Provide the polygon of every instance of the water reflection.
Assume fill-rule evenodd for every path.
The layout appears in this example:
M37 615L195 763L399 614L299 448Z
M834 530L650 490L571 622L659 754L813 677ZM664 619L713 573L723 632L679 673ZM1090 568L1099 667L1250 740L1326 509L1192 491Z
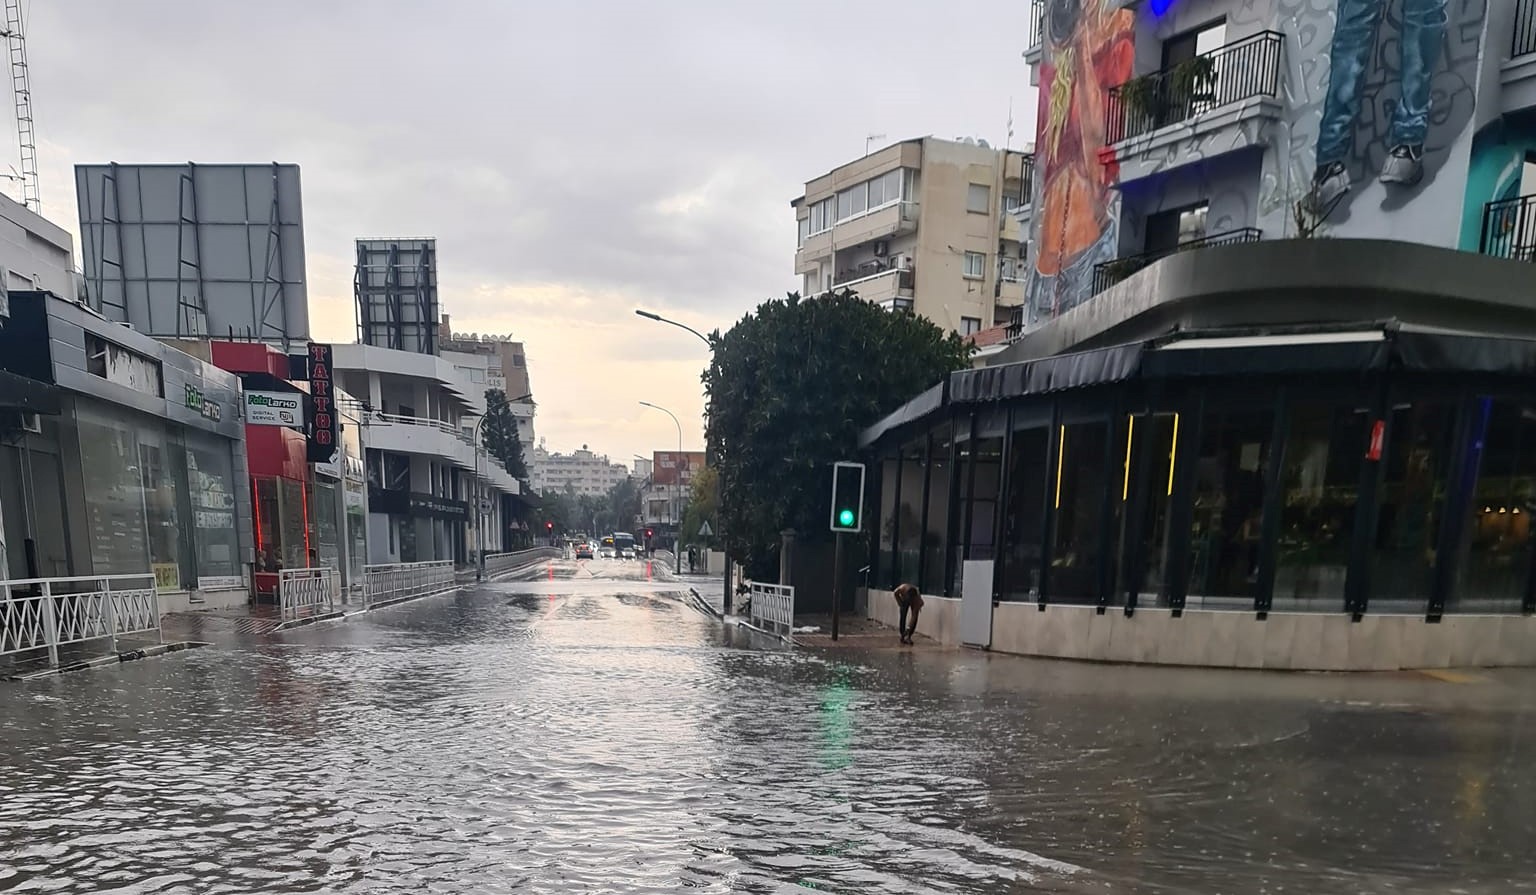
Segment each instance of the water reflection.
M1339 678L1131 669L913 651L821 655L744 649L724 642L718 625L665 595L636 570L628 581L560 577L483 589L234 649L208 649L0 690L0 890L156 892L786 891L791 887L848 892L1352 892L1511 891L1533 888L1527 833L1536 817L1526 746L1531 675L1463 687L1408 677Z

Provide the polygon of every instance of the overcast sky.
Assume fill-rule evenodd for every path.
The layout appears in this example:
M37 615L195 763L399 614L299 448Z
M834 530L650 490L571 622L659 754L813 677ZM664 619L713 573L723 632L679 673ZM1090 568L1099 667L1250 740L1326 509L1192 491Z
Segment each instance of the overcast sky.
M77 163L284 162L301 166L311 323L318 339L355 339L351 267L354 237L431 235L438 238L441 302L459 331L512 333L527 344L537 408L536 430L553 451L588 445L620 462L678 444L672 421L637 404L642 398L669 408L682 420L684 447L702 449L704 344L679 330L633 316L635 307L650 308L700 329L727 328L760 301L791 289L795 226L789 204L807 180L864 153L866 136L977 136L1002 146L1012 99L1017 146L1032 139L1035 101L1022 58L1028 3L806 0L744 3L733 0L500 0L233 2L222 0L52 0L29 5L28 39L45 215L79 235L72 169ZM13 138L0 158L16 164Z

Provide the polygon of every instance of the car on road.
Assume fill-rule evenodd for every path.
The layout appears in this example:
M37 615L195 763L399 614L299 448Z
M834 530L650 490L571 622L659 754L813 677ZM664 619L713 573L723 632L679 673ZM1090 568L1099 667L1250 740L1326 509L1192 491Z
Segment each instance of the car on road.
M592 559L594 556L590 543L581 543L576 546L575 551L575 559Z
M620 558L627 560L631 560L636 558L636 554L634 548L625 548L620 553Z

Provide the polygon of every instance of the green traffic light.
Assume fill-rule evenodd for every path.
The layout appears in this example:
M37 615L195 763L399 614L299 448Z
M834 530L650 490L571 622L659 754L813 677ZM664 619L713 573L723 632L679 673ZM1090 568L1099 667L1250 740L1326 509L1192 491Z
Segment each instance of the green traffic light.
M841 510L838 515L839 525L845 527L853 527L855 520L855 514L853 510L845 508Z

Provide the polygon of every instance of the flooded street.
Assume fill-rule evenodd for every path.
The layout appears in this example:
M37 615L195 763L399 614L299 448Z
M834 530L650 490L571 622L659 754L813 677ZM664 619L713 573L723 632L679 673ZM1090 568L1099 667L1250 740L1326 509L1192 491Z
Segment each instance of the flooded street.
M1097 666L928 649L855 651L777 652L732 643L720 624L678 600L679 584L650 578L643 563L556 563L527 581L503 582L311 629L0 688L0 890L31 892L786 892L799 888L848 892L1536 892L1533 674L1335 677Z

